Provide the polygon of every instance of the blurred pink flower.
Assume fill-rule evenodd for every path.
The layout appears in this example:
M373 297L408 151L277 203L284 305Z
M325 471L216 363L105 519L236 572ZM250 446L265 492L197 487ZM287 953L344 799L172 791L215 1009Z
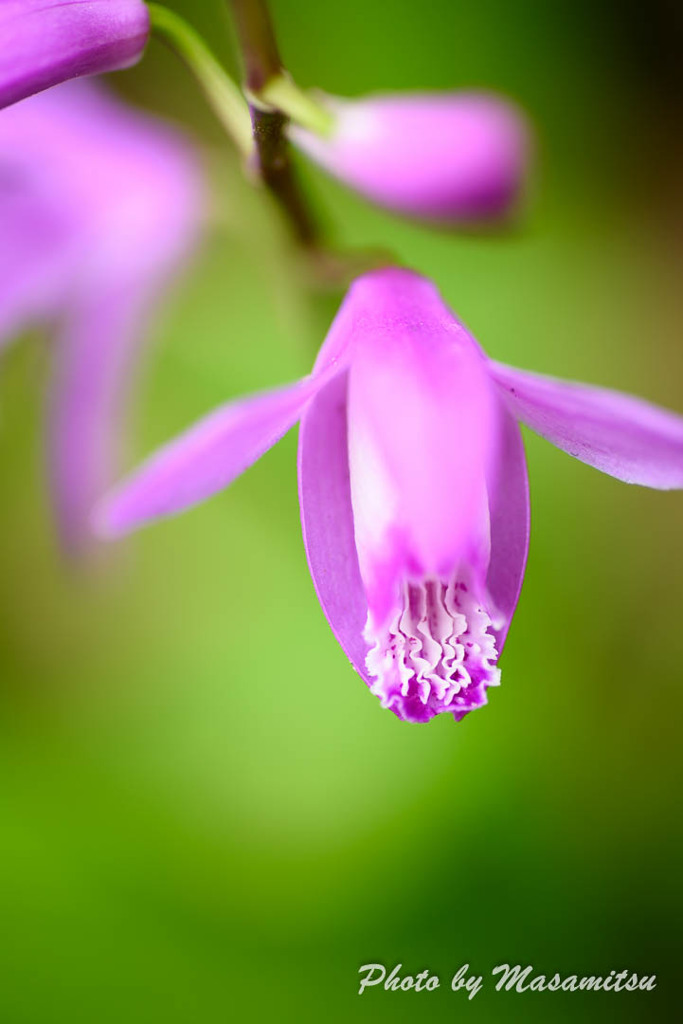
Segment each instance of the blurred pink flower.
M0 108L69 79L129 67L140 58L147 42L149 27L148 9L142 0L0 0Z
M508 101L493 94L471 92L383 94L352 100L322 96L322 102L334 116L334 128L327 138L292 124L289 131L292 141L306 154L334 176L379 205L413 217L452 223L468 223L503 219L515 210L523 191L528 161L529 129L520 111Z
M360 675L385 706L406 721L423 722L444 711L458 719L486 703L486 688L499 683L498 661L516 605L525 570L529 525L527 472L518 419L573 456L624 481L659 488L683 488L683 418L627 395L528 373L491 361L443 302L432 283L405 269L384 269L360 277L349 290L310 376L295 384L222 407L156 455L102 503L96 515L97 529L113 537L156 517L173 514L223 488L267 450L300 418L299 487L303 531L309 565L320 602L338 641Z
M110 481L115 462L120 406L133 359L144 336L148 315L170 273L179 265L195 234L199 209L199 171L188 142L168 126L119 102L94 83L74 82L55 88L2 111L0 123L0 349L26 326L48 323L55 337L48 440L54 500L64 539L73 546L81 543L85 518L95 498Z

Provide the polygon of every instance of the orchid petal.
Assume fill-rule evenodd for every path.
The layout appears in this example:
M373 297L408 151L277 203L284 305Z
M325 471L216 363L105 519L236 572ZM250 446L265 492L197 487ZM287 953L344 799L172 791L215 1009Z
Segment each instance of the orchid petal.
M434 287L411 272L396 269L373 272L356 283L355 299L363 314L363 343L355 346L349 372L349 460L359 562L373 618L379 622L391 613L398 582L418 575L449 578L461 561L471 566L482 580L488 564L488 516L485 479L486 469L495 456L497 398L486 373L486 365L475 343L446 307Z
M0 242L0 342L28 324L55 322L54 365L49 416L49 453L52 488L62 537L73 552L85 545L87 520L92 504L112 481L127 380L133 369L133 356L143 343L148 315L161 290L194 241L199 217L200 189L198 168L190 147L181 136L153 118L126 107L92 82L69 82L7 109L0 115L0 219L4 225Z
M101 503L95 514L95 529L102 536L112 538L126 533L153 519L174 514L200 502L226 487L277 442L298 420L309 401L329 379L329 375L309 377L290 385L251 396L220 407L154 455Z
M5 0L0 5L0 35L2 42L0 53L0 109L69 79L121 69L134 64L142 54L149 34L149 12L143 0Z
M18 333L27 326L39 322L52 313L65 289L73 264L75 248L70 218L57 206L42 196L33 194L18 179L13 182L5 180L0 187L0 223L2 227L0 246L0 351Z
M519 370L493 361L490 365L491 375L499 386L511 413L536 432L574 457L620 480L659 489L683 488L683 417L628 394Z
M513 417L508 412L502 417L498 444L499 462L495 476L489 487L490 532L491 536L490 562L487 580L487 589L500 623L495 631L498 653L501 653L518 600L524 578L529 542L530 520L529 493L526 460L521 432Z
M58 295L63 305L68 302L72 288L86 289L158 274L160 267L171 267L186 252L195 236L201 198L200 174L195 155L185 138L159 120L120 103L96 82L69 82L4 111L0 120L0 212L4 229L7 213L25 217L28 235L43 214L47 225L58 219L64 237L54 240L48 235L40 259L45 262L59 243L60 257L73 282ZM3 231L0 241L0 265L12 264L12 238ZM42 236L36 232L36 247Z
M356 670L369 685L365 661L369 648L362 635L367 616L367 603L358 565L351 500L347 440L347 374L341 373L322 389L305 411L300 426L298 463L299 475L299 491L303 537L309 567L318 599L335 636Z
M144 288L112 289L86 296L71 306L55 342L49 411L48 447L53 498L62 540L68 551L78 553L88 540L88 517L95 501L101 497L119 466L120 426L134 361L149 302Z

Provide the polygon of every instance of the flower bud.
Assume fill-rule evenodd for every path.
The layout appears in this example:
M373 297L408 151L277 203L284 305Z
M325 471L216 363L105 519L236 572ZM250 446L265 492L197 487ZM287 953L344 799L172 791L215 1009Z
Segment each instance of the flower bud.
M375 203L411 217L450 223L475 223L506 218L515 210L523 190L528 155L529 133L524 117L513 104L490 93L445 93L382 94L354 100L323 96L320 100L334 116L334 125L327 138L297 126L290 127L290 138L307 155L333 175Z

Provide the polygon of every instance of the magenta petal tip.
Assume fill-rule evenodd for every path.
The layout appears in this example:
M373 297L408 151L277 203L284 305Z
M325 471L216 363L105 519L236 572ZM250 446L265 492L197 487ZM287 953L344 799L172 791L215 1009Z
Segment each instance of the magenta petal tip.
M149 36L149 12L142 0L4 0L0 5L0 35L2 42L0 53L0 109L70 79L122 69L135 63L141 57Z

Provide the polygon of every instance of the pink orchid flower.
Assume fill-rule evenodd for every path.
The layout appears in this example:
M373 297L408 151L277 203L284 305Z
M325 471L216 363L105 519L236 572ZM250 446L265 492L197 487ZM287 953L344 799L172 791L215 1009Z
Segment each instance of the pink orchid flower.
M177 269L195 238L200 206L200 175L191 146L182 136L154 118L125 106L93 82L71 82L47 91L0 113L0 352L22 330L32 326L49 326L52 336L53 371L49 401L49 451L54 500L63 539L70 548L79 547L90 533L83 529L93 503L111 483L117 462L121 406L134 361L145 335L149 316L169 276Z
M36 93L70 79L125 68L137 62L143 53L149 35L149 12L143 0L12 0L0 0L0 109Z
M444 711L458 719L486 703L486 689L499 683L498 661L522 585L528 547L529 511L526 464L518 420L579 459L619 479L656 488L683 487L683 418L628 395L521 371L490 360L426 279L401 268L368 273L353 284L332 326L310 376L298 383L223 406L156 455L102 504L96 514L97 530L112 538L157 517L176 513L228 485L300 419L299 487L303 532L311 574L323 609L342 648L373 693L401 719L421 723Z
M412 217L448 223L473 223L504 219L515 210L523 193L528 161L529 131L521 112L510 102L493 94L472 92L428 93L388 93L351 100L323 96L321 100L333 117L333 127L327 137L294 125L289 127L290 138L304 153L338 179L377 204Z

